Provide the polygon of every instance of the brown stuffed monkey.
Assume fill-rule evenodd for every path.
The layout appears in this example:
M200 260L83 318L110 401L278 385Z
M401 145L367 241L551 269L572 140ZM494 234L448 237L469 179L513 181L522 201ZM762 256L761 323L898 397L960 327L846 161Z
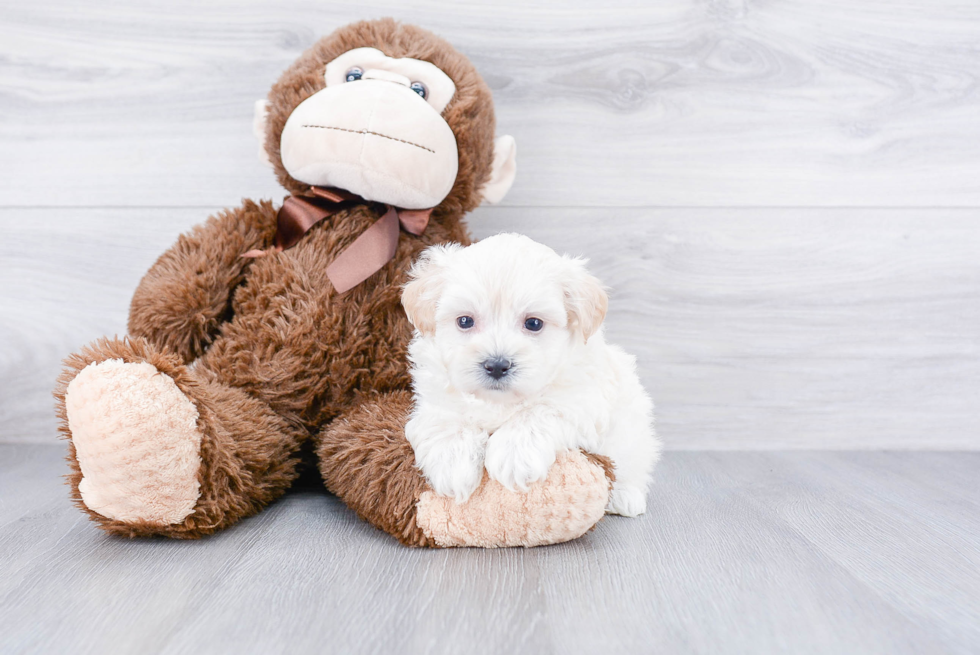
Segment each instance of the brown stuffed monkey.
M441 39L424 30L387 19L351 24L320 40L285 71L258 112L264 150L282 185L292 194L280 211L264 200L221 212L179 239L149 270L133 296L126 339L102 339L68 358L56 394L63 435L69 440L70 483L76 503L107 532L130 536L157 535L194 539L229 526L279 498L296 478L299 447L312 438L325 485L368 522L413 546L528 546L569 540L587 532L603 515L612 474L609 462L576 451L561 455L548 476L525 493L507 491L487 478L465 505L433 493L417 468L403 429L412 406L406 349L413 332L399 301L412 261L428 245L470 241L462 218L483 201L500 200L514 176L514 142L509 136L496 139L491 93L469 61Z

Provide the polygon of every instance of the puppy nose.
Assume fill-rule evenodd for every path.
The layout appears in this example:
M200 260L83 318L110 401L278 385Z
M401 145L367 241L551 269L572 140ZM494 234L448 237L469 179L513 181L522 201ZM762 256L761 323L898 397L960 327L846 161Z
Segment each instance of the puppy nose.
M498 357L490 358L483 362L483 366L489 376L496 380L498 380L505 376L512 365L510 361L506 359Z

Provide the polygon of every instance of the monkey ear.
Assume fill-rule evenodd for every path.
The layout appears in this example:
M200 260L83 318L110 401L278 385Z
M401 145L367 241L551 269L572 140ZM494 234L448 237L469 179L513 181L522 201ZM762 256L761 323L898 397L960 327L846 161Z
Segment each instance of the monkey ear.
M271 159L265 149L266 131L266 125L270 104L268 100L263 99L255 102L254 108L253 127L253 133L257 138L259 142L259 149L258 153L259 159L271 167L273 166Z
M601 282L586 271L586 260L573 258L566 255L562 257L567 263L567 272L563 282L566 310L568 314L569 329L580 331L585 342L600 328L608 308L608 296Z
M510 134L496 138L494 145L494 156L490 178L481 190L483 200L491 204L495 204L501 201L512 186L516 173L516 142Z
M409 273L410 281L404 286L401 301L410 322L423 336L430 336L435 333L436 323L435 316L438 302L445 280L444 271L448 257L460 248L459 244L450 244L433 246L423 251Z

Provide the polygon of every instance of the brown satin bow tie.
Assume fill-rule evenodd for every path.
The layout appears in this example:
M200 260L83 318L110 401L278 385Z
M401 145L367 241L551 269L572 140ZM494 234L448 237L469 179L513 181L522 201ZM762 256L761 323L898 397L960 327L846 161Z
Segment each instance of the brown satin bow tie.
M418 210L405 210L389 206L387 212L363 233L326 268L327 275L337 292L342 293L352 288L378 271L395 256L400 228L416 236L421 235L427 226L432 209ZM354 205L368 203L364 198L343 190L318 187L311 187L312 196L290 196L285 199L277 218L277 231L273 247L268 250L250 250L241 256L249 258L259 257L291 248L316 224L326 218Z

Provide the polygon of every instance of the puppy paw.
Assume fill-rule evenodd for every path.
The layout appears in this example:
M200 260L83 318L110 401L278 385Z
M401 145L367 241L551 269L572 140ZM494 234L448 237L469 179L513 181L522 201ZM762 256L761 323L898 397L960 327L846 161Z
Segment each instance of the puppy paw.
M508 489L526 491L531 483L546 478L550 469L556 458L556 451L553 445L529 427L525 429L518 425L505 424L491 436L486 448L485 465L489 477Z
M453 498L457 503L464 504L478 487L482 478L482 469L476 466L472 466L467 462L459 461L448 457L441 465L427 468L423 470L430 485L436 493Z
M617 514L628 517L634 517L644 513L646 509L646 493L639 489L629 487L623 488L617 488L614 486L606 509L606 513L613 514Z
M474 431L465 431L443 435L435 435L430 433L428 438L416 442L413 446L415 451L417 464L436 493L454 498L457 503L465 503L481 483L483 474L483 457L487 434Z

